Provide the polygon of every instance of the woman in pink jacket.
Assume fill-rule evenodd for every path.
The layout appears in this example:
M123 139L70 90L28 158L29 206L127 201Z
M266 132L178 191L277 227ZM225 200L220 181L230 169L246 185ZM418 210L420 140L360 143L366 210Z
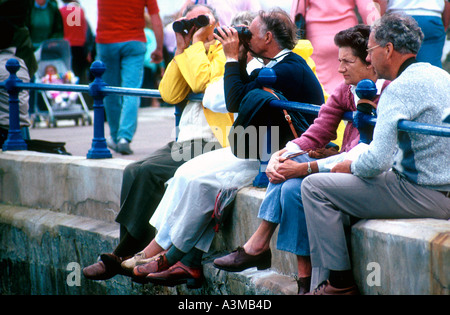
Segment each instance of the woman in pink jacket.
M337 71L339 66L338 55L338 48L334 43L334 36L340 31L358 24L358 19L355 12L356 6L364 24L370 25L381 16L372 0L336 0L332 1L314 0L294 0L292 4L291 13L291 17L295 22L295 17L299 14L304 15L306 22L306 38L311 41L314 48L314 52L312 58L316 64L316 69L318 77L328 94L332 94L337 86L341 83L342 77Z

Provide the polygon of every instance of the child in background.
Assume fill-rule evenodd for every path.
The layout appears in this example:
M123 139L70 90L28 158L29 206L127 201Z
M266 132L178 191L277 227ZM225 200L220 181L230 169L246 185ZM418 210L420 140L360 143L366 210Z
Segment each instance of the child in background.
M45 69L45 75L42 79L42 83L55 84L72 84L76 83L76 79L72 71L67 71L62 79L60 75L59 75L55 66L53 65L48 65ZM76 101L77 97L77 93L73 92L59 91L46 91L46 96L53 100L53 105L57 108L61 108L70 107L70 105Z

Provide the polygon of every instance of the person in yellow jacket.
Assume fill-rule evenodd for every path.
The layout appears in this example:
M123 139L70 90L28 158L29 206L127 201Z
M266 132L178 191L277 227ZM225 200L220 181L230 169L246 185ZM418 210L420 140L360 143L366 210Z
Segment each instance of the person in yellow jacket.
M149 225L149 220L164 195L165 184L182 164L199 154L222 147L225 143L227 126L231 126L233 122L231 115L224 113L216 113L204 108L200 102L186 102L180 119L178 140L169 143L152 154L146 159L129 164L124 170L120 201L121 208L116 220L120 225L120 241L113 253L101 254L98 262L83 269L83 273L86 278L94 280L101 280L108 279L118 274L124 274L121 264L123 260L141 251L155 237L155 229ZM202 28L195 26L187 33L177 33L177 48L174 58L169 64L162 79L159 89L162 97L167 103L176 104L184 100L189 93L203 93L208 85L217 77L223 76L224 71L225 57L220 42L216 41L212 34L218 20L214 9L204 5L197 5L187 8L184 19L189 20L201 15L208 15L210 24ZM215 134L219 135L218 139Z

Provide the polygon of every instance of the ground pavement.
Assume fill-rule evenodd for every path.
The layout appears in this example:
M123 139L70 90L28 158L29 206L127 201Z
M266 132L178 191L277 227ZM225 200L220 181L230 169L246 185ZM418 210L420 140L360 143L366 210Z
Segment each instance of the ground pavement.
M131 155L124 155L110 150L114 158L119 158L131 160L139 160L144 158L154 151L175 138L174 133L175 120L173 107L160 107L158 108L150 107L139 108L138 125L137 130L134 138L131 144L131 148L135 153ZM57 142L66 142L65 147L67 151L76 156L86 156L92 145L93 133L93 125L76 126L74 120L59 120L56 128L48 128L45 122L38 123L34 128L30 128L30 135L31 139L36 139ZM107 123L105 123L105 137L109 137L109 128ZM93 112L91 111L91 116L93 119Z

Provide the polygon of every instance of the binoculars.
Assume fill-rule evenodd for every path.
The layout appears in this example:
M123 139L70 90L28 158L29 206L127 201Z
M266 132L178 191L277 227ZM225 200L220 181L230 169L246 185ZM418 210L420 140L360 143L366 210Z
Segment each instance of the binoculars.
M252 34L248 28L249 27L243 26L238 26L233 28L237 29L236 30L241 41L248 41L251 39L252 35ZM217 28L213 32L219 36L221 36Z
M194 25L200 28L209 25L210 21L208 16L206 15L200 15L195 18L188 20L187 19L176 21L173 24L173 30L178 33L189 32L189 31Z

